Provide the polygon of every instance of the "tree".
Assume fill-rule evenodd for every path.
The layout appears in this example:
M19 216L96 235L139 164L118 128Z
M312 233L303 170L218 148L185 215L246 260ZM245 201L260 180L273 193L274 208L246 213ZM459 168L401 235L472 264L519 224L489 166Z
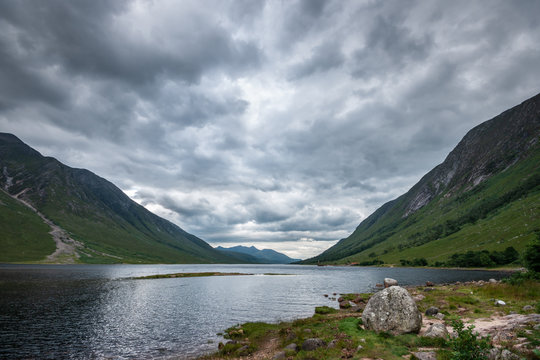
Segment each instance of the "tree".
M530 271L536 272L540 272L540 233L538 233L537 238L528 244L523 254L523 261L526 268Z

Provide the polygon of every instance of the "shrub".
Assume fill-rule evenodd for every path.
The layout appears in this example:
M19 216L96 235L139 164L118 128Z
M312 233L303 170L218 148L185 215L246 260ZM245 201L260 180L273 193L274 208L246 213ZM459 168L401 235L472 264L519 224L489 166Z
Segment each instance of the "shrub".
M427 266L428 264L427 260L424 258L416 258L412 260L402 259L400 259L400 262L402 266Z
M537 238L527 245L523 255L523 261L526 268L530 271L536 272L540 272L540 233Z
M502 282L513 285L520 285L529 280L540 280L540 273L532 271L529 271L525 272L517 272L513 273L510 277L503 279Z
M460 319L455 319L451 321L451 325L457 333L457 337L449 340L449 344L452 350L452 355L451 360L484 360L488 359L487 354L489 347L490 349L489 339L478 338L477 334L473 332L474 325L471 325L466 328Z

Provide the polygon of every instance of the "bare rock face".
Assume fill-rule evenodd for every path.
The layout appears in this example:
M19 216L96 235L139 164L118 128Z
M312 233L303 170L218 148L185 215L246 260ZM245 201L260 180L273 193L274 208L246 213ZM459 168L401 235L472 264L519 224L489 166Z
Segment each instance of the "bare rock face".
M422 324L422 316L417 307L415 302L406 289L398 286L391 286L377 293L370 298L362 316L363 323L366 329L381 332L388 332L394 335L409 333L418 333Z

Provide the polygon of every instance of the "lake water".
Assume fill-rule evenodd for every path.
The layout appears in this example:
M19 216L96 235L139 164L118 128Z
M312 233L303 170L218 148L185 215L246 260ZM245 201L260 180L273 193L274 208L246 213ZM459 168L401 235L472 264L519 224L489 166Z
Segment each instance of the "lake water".
M313 315L315 306L327 305L337 307L337 302L329 300L323 294L362 292L369 292L386 277L396 278L403 285L422 284L429 280L437 283L495 278L500 279L505 274L497 272L402 268L330 267L286 265L0 265L0 358L79 359L150 359L179 359L192 358L199 354L217 349L217 343L223 339L216 334L233 325L249 321L279 322ZM202 272L206 271L253 273L259 275L138 280L125 279L130 277L181 272ZM263 273L292 274L272 276Z

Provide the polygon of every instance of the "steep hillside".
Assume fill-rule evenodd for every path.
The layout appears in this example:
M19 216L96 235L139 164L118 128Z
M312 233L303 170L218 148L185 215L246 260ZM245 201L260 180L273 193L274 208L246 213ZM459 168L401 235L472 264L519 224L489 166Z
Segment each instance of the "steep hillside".
M289 264L295 262L300 260L291 258L286 255L271 249L266 249L260 250L253 246L249 247L241 246L236 246L229 248L224 248L220 246L215 249L229 253L238 254L243 254L249 256L249 259L253 259L252 262L267 264Z
M1 261L32 261L55 250L51 245L50 226L38 222L39 215L52 226L58 227L60 241L72 247L73 260L90 263L119 262L141 262L186 263L239 262L236 258L215 250L204 241L152 213L133 201L114 185L87 170L71 168L50 157L44 157L11 134L0 133L0 187L10 196L3 196L2 201L17 210L8 210L6 206L0 206L1 229L10 229L12 235L0 239L4 254ZM12 222L14 211L24 212L33 226L19 227ZM28 212L33 207L38 217ZM21 255L29 250L31 256ZM26 244L24 239L32 239Z
M540 230L540 94L532 98L471 130L441 164L428 173L404 195L385 204L364 220L350 236L316 257L309 259L305 263L323 263L374 262L399 263L401 259L408 260L424 256L430 262L446 260L453 253L471 250L502 250L509 246L520 249L535 236L535 232Z

